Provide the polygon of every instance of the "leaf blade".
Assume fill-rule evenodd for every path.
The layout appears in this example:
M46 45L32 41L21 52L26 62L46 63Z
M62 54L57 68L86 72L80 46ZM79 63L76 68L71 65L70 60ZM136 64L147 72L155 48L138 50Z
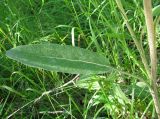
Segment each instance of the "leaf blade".
M77 74L99 74L107 72L109 62L108 61L105 57L97 53L84 49L76 47L68 46L63 46L56 44L36 44L32 45L29 45L19 46L10 50L6 52L6 55L10 58L20 62L26 65L33 67L40 68L51 71L55 71L68 73Z

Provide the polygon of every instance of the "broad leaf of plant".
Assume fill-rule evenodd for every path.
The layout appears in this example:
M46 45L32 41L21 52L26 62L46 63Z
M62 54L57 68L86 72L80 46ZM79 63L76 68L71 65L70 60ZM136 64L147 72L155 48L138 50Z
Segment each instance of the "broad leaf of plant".
M19 46L8 51L7 51L6 55L10 58L15 60L32 67L41 68L46 70L53 71L68 73L77 74L99 74L107 72L111 70L111 69L108 64L109 64L108 60L102 55L99 54L94 52L88 51L88 50L76 47L68 46L63 46L56 44L35 44L33 45L29 45Z

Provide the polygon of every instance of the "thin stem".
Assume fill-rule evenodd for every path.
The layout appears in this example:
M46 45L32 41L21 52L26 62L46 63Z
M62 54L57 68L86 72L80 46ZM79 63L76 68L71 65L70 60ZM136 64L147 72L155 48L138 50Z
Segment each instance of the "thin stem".
M144 67L147 73L147 75L151 74L149 72L149 67L145 54L144 50L141 43L139 41L136 37L136 36L133 30L128 21L129 21L124 9L122 4L121 1L122 0L116 0L116 2L118 6L118 8L119 8L121 12L125 23L128 29L135 44L138 50L138 51L140 54Z
M146 22L147 27L148 39L150 53L151 67L151 72L149 76L151 83L151 87L150 91L153 98L154 103L156 111L158 115L158 118L160 119L160 104L158 98L158 94L156 82L157 74L157 56L155 36L154 24L153 20L152 9L151 0L143 0L144 7L144 11Z

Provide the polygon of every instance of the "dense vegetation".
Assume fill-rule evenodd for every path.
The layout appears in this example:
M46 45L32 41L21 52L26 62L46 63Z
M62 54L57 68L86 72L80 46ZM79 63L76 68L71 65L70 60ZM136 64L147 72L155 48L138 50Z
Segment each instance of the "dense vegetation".
M132 37L125 24L123 17L114 0L40 0L1 0L0 3L0 118L12 118L19 119L23 118L48 119L62 119L66 118L70 119L101 119L106 118L111 119L120 118L118 119L135 118L157 118L156 112L150 92L147 85L148 81L146 75L146 71L141 60L141 58ZM6 57L6 51L14 47L14 48L20 45L53 43L64 45L73 45L73 39L74 40L75 46L87 49L99 53L109 59L110 65L119 72L115 72L115 71L101 75L93 75L89 77L65 73L33 68L14 61ZM145 19L143 9L143 2L138 0L128 1L121 0L123 5L131 26L137 38L141 42L144 49L145 55L149 62L149 49L147 39L147 33ZM160 20L159 16L155 15L154 18L157 43L157 48L159 51L160 43ZM159 0L153 0L152 2L154 8L160 4ZM158 75L160 75L160 67L158 66ZM160 63L158 59L158 65Z

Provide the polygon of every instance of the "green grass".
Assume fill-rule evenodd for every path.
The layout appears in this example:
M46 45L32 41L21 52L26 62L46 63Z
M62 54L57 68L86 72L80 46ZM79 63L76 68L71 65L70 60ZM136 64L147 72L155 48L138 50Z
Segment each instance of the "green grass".
M156 118L155 110L152 101L148 88L141 86L143 85L137 86L137 82L141 82L137 77L146 81L146 73L140 60L140 56L130 35L125 25L119 10L114 0L78 0L74 1L70 0L18 0L1 0L0 3L0 117L3 118L29 119L65 119L95 119L100 118L117 119L137 119L145 117L152 118L150 117ZM67 74L56 72L51 72L40 69L31 68L9 59L5 56L5 52L11 48L21 45L47 42L72 45L71 36L71 32L72 28L75 28L75 45L84 48L94 51L104 55L109 59L112 66L118 69L121 73L104 74L105 78L104 79L99 77L89 79L90 83L86 82L83 78L74 80L75 75ZM149 60L148 48L146 36L146 27L143 12L142 1L135 0L133 1L122 1L131 25L138 39L141 40L147 57ZM159 50L160 35L159 24L157 24L157 33L156 37L158 41L157 47ZM82 81L82 87L76 85L76 80ZM160 2L158 0L154 0L153 6L157 6ZM95 84L99 86L99 90L93 90ZM160 69L158 69L158 74L160 74Z

